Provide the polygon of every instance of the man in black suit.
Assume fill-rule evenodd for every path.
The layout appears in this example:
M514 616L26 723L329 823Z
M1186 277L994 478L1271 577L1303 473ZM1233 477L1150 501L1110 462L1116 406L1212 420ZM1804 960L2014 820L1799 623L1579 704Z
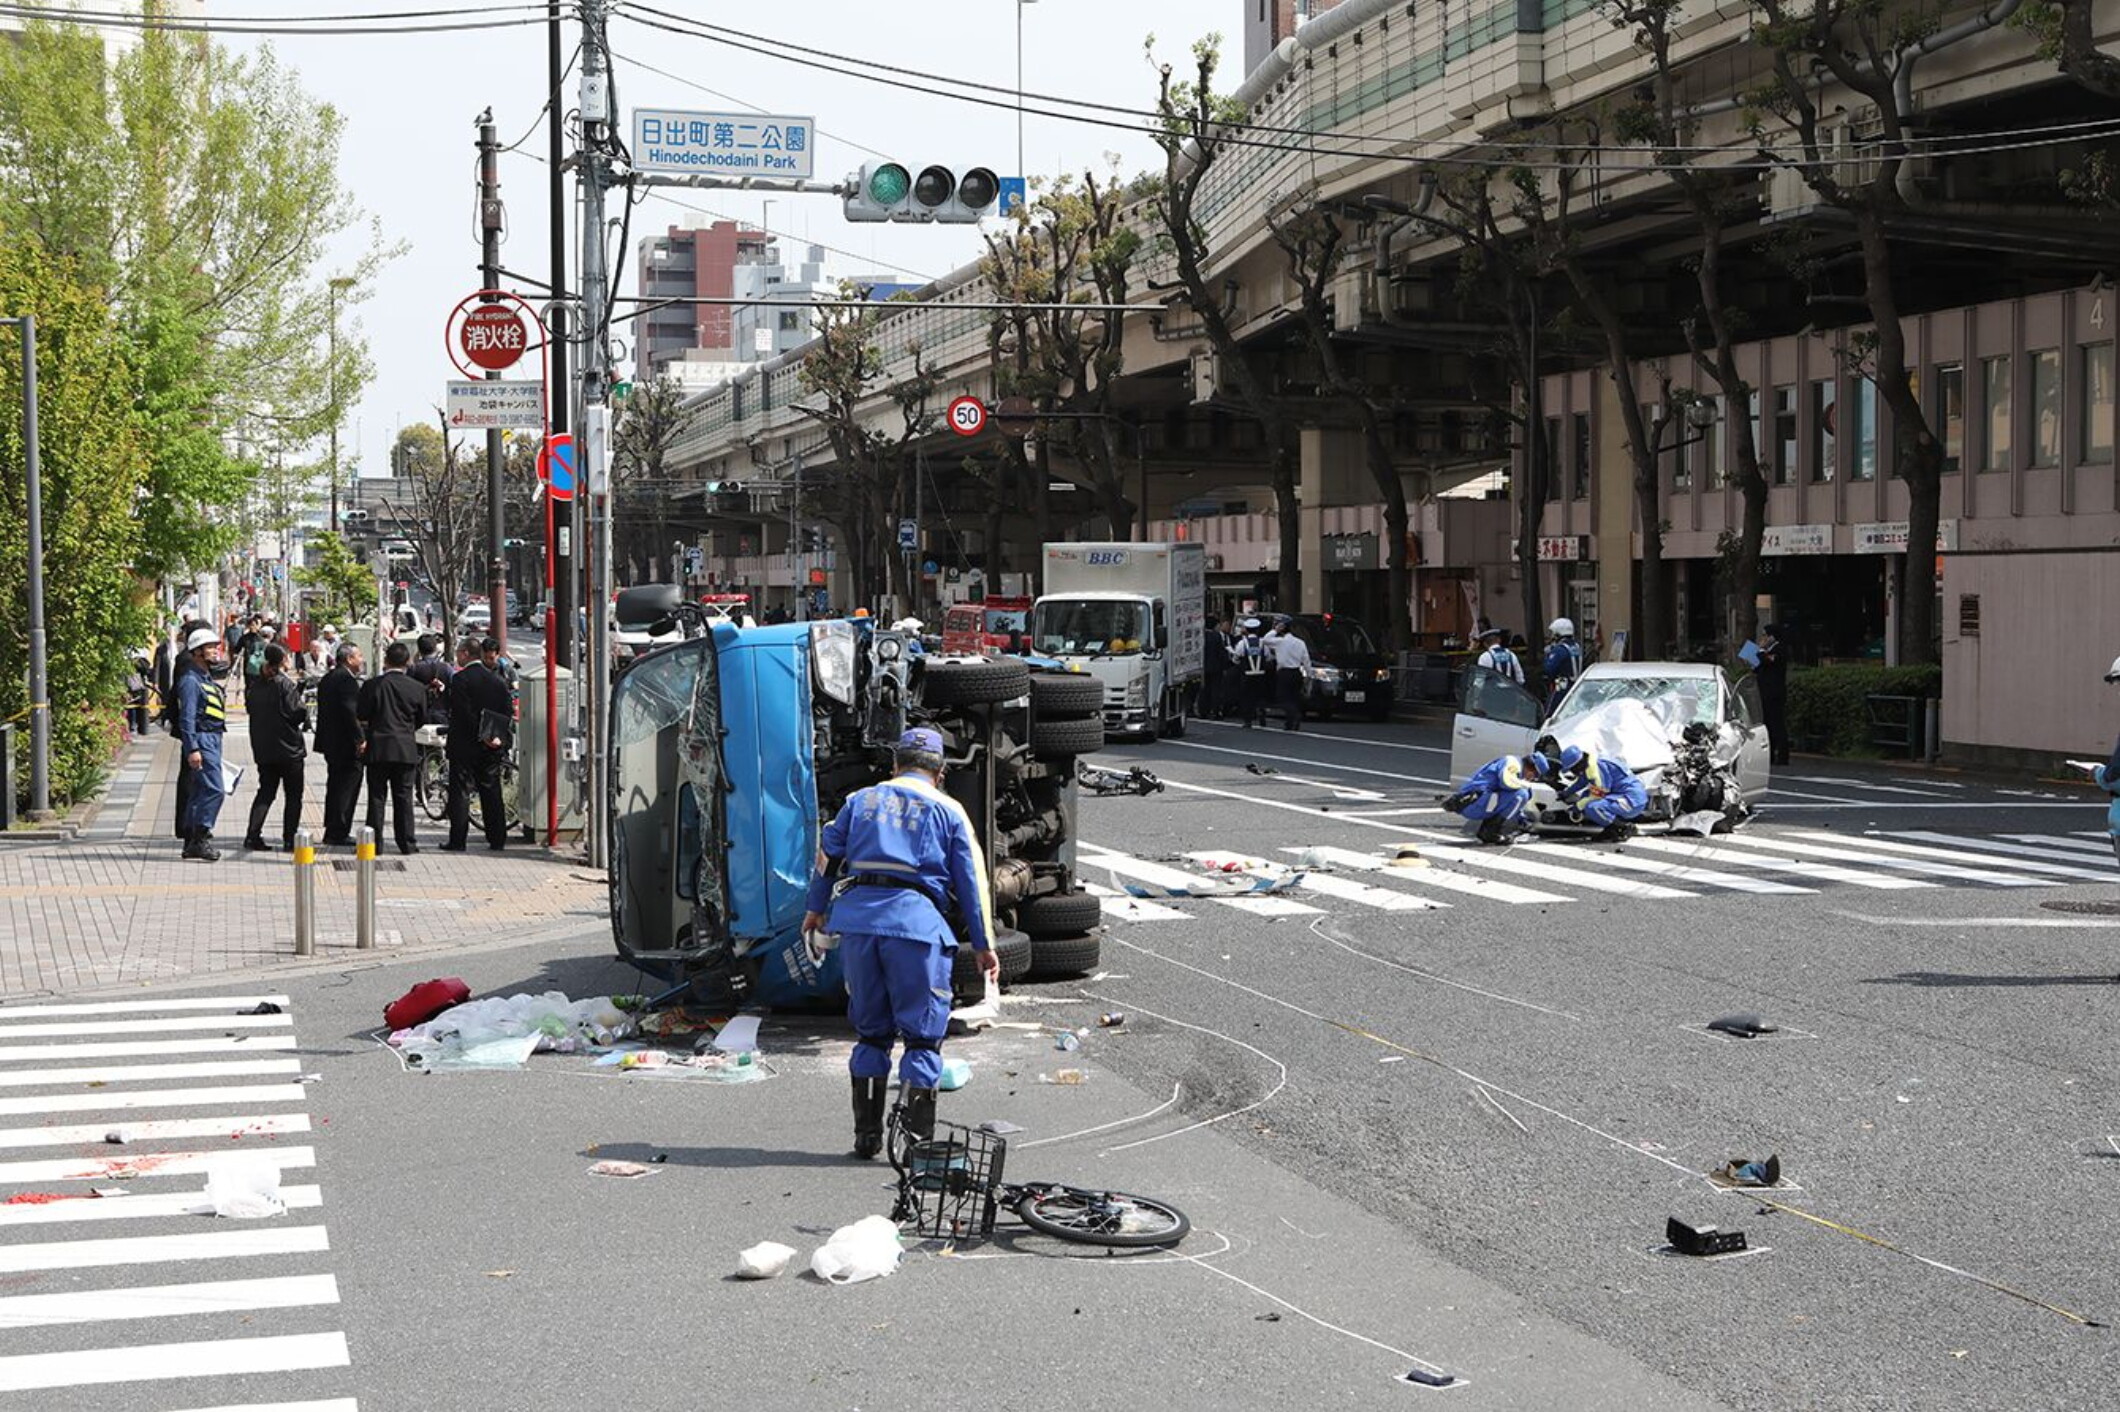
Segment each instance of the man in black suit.
M357 710L363 737L361 752L368 776L368 824L380 839L386 794L390 802L396 842L400 853L408 855L419 852L415 829L413 786L419 758L416 730L424 721L428 698L427 688L406 674L412 655L409 643L392 642L384 653L384 672L361 688Z
M448 801L449 835L445 851L464 851L467 847L470 793L475 789L479 796L483 828L489 849L505 849L507 833L501 767L512 731L514 696L495 668L501 645L491 637L475 643L467 639L460 647L461 663L448 684L449 724L447 751L450 765Z
M355 841L352 834L362 775L361 752L362 732L357 714L364 662L360 649L351 643L340 644L332 669L324 676L316 692L317 715L313 748L327 763L323 843L351 846Z

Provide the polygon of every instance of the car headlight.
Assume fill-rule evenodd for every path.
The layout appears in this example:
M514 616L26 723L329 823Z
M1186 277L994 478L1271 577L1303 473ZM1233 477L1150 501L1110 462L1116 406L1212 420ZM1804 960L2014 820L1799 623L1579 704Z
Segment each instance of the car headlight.
M851 706L854 701L856 670L856 646L854 629L847 620L829 620L813 625L811 631L812 669L814 688L844 705Z
M1388 681L1391 675L1389 669L1377 669L1374 673L1374 679L1379 682Z
M1146 681L1140 679L1136 679L1129 682L1126 689L1126 700L1129 705L1139 706L1146 704L1148 688Z
M1312 670L1312 676L1318 681L1328 683L1336 683L1340 680L1341 674L1338 668L1327 666L1315 666Z

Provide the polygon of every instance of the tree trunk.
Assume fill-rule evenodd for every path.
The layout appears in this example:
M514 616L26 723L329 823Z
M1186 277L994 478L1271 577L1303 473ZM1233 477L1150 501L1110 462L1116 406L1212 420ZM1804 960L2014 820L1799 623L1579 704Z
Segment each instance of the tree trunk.
M1369 470L1384 501L1386 533L1389 540L1388 571L1389 616L1387 630L1388 647L1395 653L1410 650L1413 644L1411 612L1412 566L1409 557L1411 518L1405 490L1373 404L1363 397L1354 400L1360 422Z
M1875 324L1874 373L1881 397L1893 414L1894 465L1907 484L1909 533L1907 570L1899 607L1899 660L1902 665L1932 664L1938 660L1935 638L1935 578L1933 568L1939 519L1943 450L1930 429L1918 399L1909 384L1905 339L1897 305L1890 248L1880 214L1872 205L1858 212L1868 302Z
M1021 458L1019 446L1006 451L996 466L982 525L982 543L984 578L987 594L998 593L1003 563L1001 540L1005 505L1011 501L1013 492L1018 484Z
M1049 492L1051 470L1049 441L1042 435L1037 438L1032 465L1032 502L1034 533L1037 546L1031 569L1031 594L1035 596L1043 593L1044 545L1051 541L1051 515Z
M1300 509L1297 491L1297 455L1288 443L1285 426L1276 418L1264 427L1269 439L1279 547L1276 606L1281 612L1296 612L1301 603L1301 539Z
M1641 618L1636 627L1636 649L1640 660L1659 661L1667 657L1669 640L1669 595L1660 512L1660 487L1655 455L1637 453L1635 471L1636 502L1642 519L1642 546L1638 569L1641 585Z

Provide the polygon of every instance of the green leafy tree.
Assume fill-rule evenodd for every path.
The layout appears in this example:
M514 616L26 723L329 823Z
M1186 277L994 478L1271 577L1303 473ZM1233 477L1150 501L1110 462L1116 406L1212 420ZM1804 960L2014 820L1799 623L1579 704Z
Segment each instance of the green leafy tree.
M355 621L373 611L377 593L375 577L366 563L350 549L341 535L328 534L309 540L313 562L295 572L295 583L319 596L310 617Z
M142 433L124 344L99 294L68 262L50 257L30 241L0 242L0 313L37 319L45 595L52 733L50 789L58 806L81 798L98 784L119 727L128 652L149 642L153 617L133 567L141 548L143 519L132 511L144 490ZM27 466L18 415L0 416L0 719L16 719L27 710ZM0 338L0 386L9 402L18 396L23 370L18 341Z

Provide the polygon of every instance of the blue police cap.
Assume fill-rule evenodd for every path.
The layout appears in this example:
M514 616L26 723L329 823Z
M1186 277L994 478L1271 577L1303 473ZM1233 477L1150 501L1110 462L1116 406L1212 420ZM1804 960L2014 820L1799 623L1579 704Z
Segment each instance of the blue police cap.
M945 749L940 733L930 728L915 728L905 731L897 742L896 751L900 753L926 753L941 755Z

